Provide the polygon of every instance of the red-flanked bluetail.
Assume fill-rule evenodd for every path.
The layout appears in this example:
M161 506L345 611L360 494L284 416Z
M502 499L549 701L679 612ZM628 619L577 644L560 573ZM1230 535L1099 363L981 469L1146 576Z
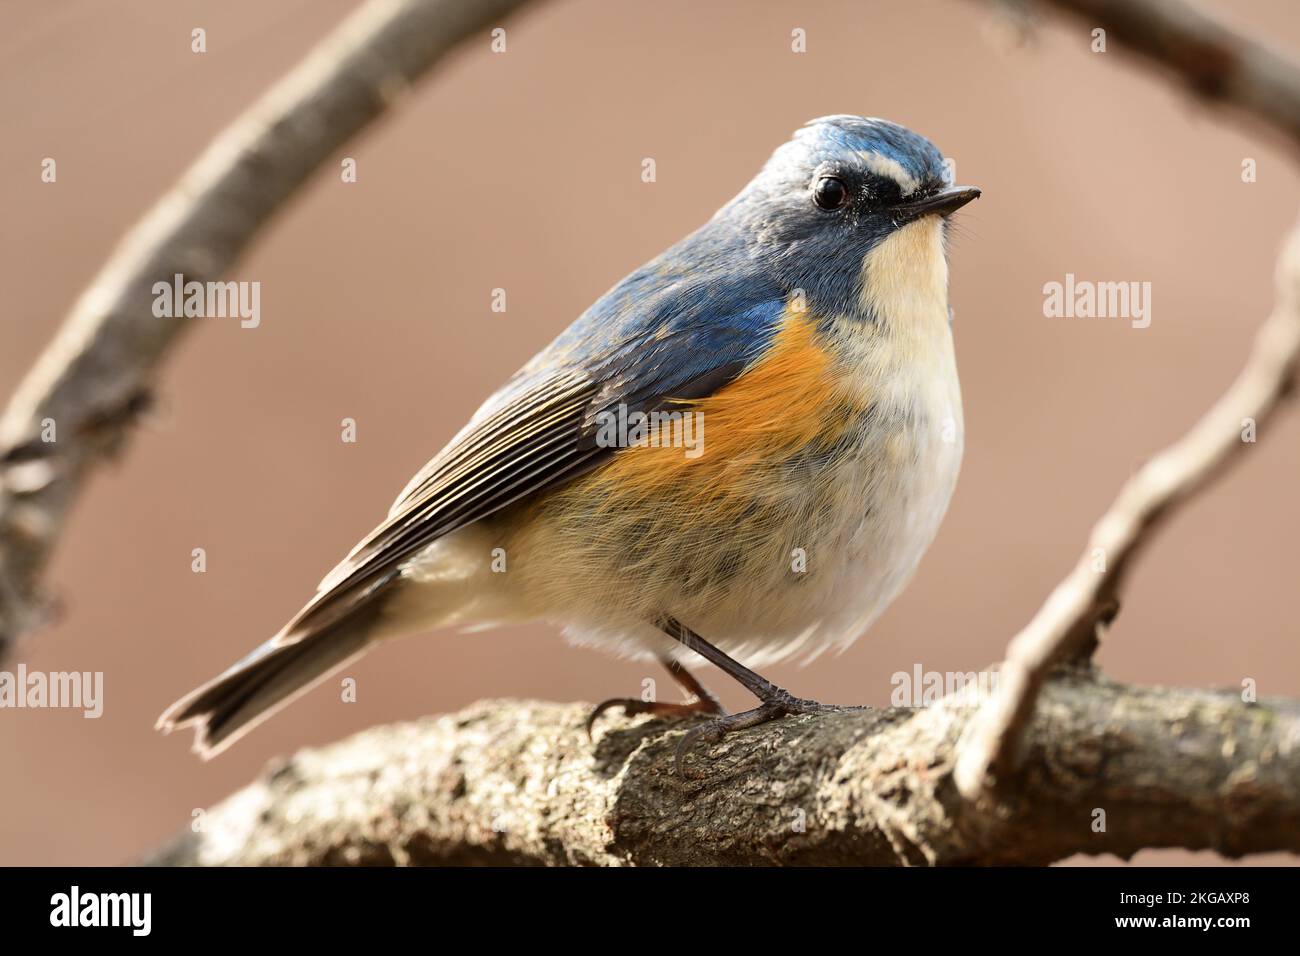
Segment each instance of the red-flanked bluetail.
M509 380L409 483L385 518L321 583L314 597L271 640L167 710L160 727L196 726L198 752L209 757L330 673L387 638L438 628L472 628L537 619L554 622L574 641L626 655L658 658L696 699L689 703L607 700L591 717L614 705L635 713L711 713L682 739L683 748L782 715L824 709L768 682L748 668L845 647L866 629L908 581L940 524L956 482L963 445L963 419L950 323L945 237L948 217L980 193L954 184L941 152L923 137L885 120L833 115L810 122L779 148L753 180L698 230L622 280ZM729 716L682 665L700 656L718 666L758 696L755 709Z

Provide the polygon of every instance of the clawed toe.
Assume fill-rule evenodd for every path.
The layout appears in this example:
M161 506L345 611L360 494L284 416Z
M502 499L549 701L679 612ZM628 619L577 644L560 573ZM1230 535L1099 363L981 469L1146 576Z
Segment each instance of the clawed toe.
M589 714L585 726L587 736L591 740L594 725L597 720L605 711L617 707L621 707L625 715L636 712L633 708L641 702L632 698L610 698L597 705Z
M727 673L758 698L759 706L741 713L729 715L714 696L674 659L661 655L660 660L686 692L697 697L693 702L684 704L662 704L652 701L616 698L602 702L592 712L587 721L587 731L589 738L596 719L609 708L621 707L626 715L646 713L669 715L708 713L719 715L714 719L689 729L679 741L674 757L674 772L681 777L685 755L699 742L716 743L730 732L750 728L785 715L828 714L844 711L870 709L864 706L841 707L795 697L738 662L670 615L655 620L656 626L671 638Z
M726 714L716 700L703 698L687 703L665 703L634 698L612 698L602 702L593 709L586 722L586 732L590 740L595 722L606 711L615 708L621 708L625 716L632 716L643 714L683 717L698 714Z

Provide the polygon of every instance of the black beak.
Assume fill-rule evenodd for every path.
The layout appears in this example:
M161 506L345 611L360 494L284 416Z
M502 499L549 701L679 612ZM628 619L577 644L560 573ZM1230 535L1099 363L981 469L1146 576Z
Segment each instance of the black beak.
M926 197L900 203L890 211L896 224L901 225L928 215L949 215L980 196L982 192L978 187L952 186Z

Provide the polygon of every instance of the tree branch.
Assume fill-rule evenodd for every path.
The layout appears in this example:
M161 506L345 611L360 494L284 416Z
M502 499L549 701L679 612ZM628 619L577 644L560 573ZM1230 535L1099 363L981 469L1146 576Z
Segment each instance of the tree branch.
M1181 0L1043 0L1048 5L1073 14L1087 26L1104 28L1119 44L1187 86L1198 98L1234 109L1289 138L1292 147L1300 143L1300 71L1294 61L1247 36L1234 31L1200 9Z
M1087 548L1068 577L1058 585L1031 621L1009 644L996 690L972 726L955 774L958 786L972 800L1015 766L1022 733L1033 708L1038 690L1057 661L1091 652L1098 629L1115 614L1126 574L1141 549L1152 539L1159 524L1240 455L1244 448L1243 431L1249 421L1260 432L1293 388L1300 360L1300 232L1298 228L1288 239L1277 268L1277 298L1274 312L1258 333L1248 363L1229 389L1184 438L1148 461L1122 489L1117 499L1093 529Z
M960 791L973 800L1008 777L1018 759L1023 733L1043 681L1060 660L1092 653L1104 627L1114 618L1128 570L1163 520L1242 455L1247 424L1257 433L1293 390L1300 361L1300 227L1289 236L1278 261L1274 312L1259 330L1248 363L1230 388L1181 440L1150 460L1126 485L1093 530L1086 549L1070 575L1056 587L1034 618L1009 644L996 691L968 730L955 776ZM1119 42L1184 78L1197 94L1236 105L1300 143L1300 67L1177 0L1048 0L1054 5L1080 15L1085 21L1114 31Z
M660 721L616 724L593 745L584 734L585 705L484 701L458 714L369 730L322 749L301 751L202 816L200 832L186 832L148 862L161 865L480 864L883 864L1044 864L1077 853L1130 855L1145 846L1212 849L1231 857L1266 850L1300 850L1300 708L1288 702L1243 703L1235 694L1121 686L1082 670L1049 681L1028 731L1026 760L1013 796L976 805L962 798L951 779L957 742L973 710L960 694L929 707L784 719L737 735L688 759L686 780L671 772L679 731Z
M0 660L20 634L32 628L42 616L38 581L75 496L94 467L119 449L131 424L148 401L152 379L169 351L193 321L154 317L152 285L178 274L201 283L217 278L231 266L261 228L331 154L378 116L461 40L498 20L525 0L373 0L347 19L298 66L219 136L176 184L120 243L107 264L78 299L60 331L19 388L0 421ZM47 421L53 422L56 441L43 440Z

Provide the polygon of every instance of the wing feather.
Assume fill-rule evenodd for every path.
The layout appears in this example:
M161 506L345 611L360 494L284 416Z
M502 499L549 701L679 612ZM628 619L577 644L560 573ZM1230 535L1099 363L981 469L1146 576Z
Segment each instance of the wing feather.
M440 537L490 515L534 493L569 480L605 462L617 449L602 447L593 439L599 412L623 403L630 409L651 411L675 400L695 398L712 393L738 376L762 351L776 327L784 307L783 297L755 286L717 289L703 282L686 290L678 289L637 321L606 329L600 303L486 403L444 449L416 474L397 498L386 520L365 537L322 581L314 598L284 630L277 642L288 644L362 602L399 574L405 562ZM613 292L602 301L619 302Z

